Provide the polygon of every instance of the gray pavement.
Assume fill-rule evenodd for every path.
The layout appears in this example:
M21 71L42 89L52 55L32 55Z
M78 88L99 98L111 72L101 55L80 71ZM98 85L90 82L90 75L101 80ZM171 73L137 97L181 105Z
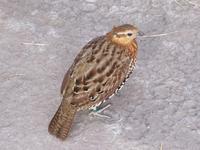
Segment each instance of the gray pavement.
M53 0L0 0L0 119L0 150L7 150L200 150L200 28L200 0L126 0ZM131 77L121 91L119 96L114 96L109 102L113 105L104 112L113 118L105 119L97 117L89 117L87 112L80 112L76 117L73 128L67 140L63 142L48 134L47 127L61 100L59 92L63 76L84 44L96 36L104 34L114 26L125 23L134 23L148 36L138 38L139 50L136 68Z

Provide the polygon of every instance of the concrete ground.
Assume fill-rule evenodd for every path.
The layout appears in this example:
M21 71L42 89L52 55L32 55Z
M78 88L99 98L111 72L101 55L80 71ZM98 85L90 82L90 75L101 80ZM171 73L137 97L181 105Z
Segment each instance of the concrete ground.
M0 0L0 119L0 149L5 150L200 150L200 145L200 23L200 0L75 0ZM76 118L69 138L65 141L61 141L48 134L47 128L50 120L61 102L59 91L63 76L72 63L74 58L82 47L91 39L108 31L115 25L125 23L136 24L147 36L138 38L139 50L136 69L120 93L120 96L115 96L109 101L113 105L104 112L113 118L105 119L97 117L89 117L87 112L80 112Z

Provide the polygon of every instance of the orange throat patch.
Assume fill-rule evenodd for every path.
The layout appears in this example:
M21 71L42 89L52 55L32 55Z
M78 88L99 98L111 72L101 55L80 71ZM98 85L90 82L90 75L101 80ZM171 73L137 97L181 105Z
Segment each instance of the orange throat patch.
M137 50L138 48L136 40L134 39L131 41L124 39L117 39L113 38L112 33L108 33L107 36L107 40L108 40L117 45L121 47L123 47L128 48L128 49L130 53L130 56L133 57L131 58L135 60L137 54Z
M129 50L132 58L135 60L136 59L137 51L138 48L136 40L132 40L134 41L132 42L131 43L128 47Z
M116 44L120 46L128 49L129 50L129 54L132 59L135 60L137 55L137 50L138 48L136 40L134 39L131 43L127 44L121 44L114 42Z

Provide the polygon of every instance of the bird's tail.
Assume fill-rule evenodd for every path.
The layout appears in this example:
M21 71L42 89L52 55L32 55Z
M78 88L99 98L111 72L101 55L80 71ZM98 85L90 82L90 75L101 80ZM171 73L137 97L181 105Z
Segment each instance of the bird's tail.
M69 103L67 102L62 102L53 118L52 119L49 125L48 130L50 134L54 135L59 138L63 140L67 137L70 129L72 125L72 123L74 119L74 117L77 111L77 108Z

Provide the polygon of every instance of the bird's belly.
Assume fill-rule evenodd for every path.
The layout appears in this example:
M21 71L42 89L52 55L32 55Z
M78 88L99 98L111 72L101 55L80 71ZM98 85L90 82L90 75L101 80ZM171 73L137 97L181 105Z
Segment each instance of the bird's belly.
M132 59L129 64L129 67L125 77L124 80L122 80L118 87L115 89L114 90L114 91L105 97L100 99L95 102L97 103L95 103L89 107L89 109L93 109L99 106L103 103L105 102L115 95L120 91L127 80L129 79L130 75L134 69L135 67L136 59Z

